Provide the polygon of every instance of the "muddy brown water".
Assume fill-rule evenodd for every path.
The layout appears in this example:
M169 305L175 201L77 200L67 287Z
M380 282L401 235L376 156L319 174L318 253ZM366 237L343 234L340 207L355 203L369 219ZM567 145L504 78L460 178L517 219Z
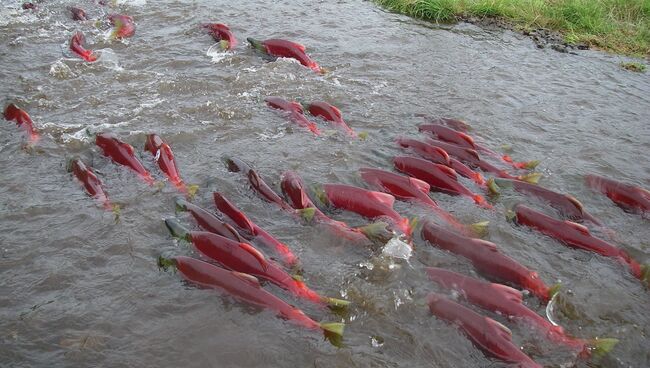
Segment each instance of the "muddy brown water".
M510 32L489 32L471 25L438 26L382 11L368 1L161 1L123 3L112 9L86 1L77 2L93 19L117 10L136 18L136 36L126 42L106 42L106 26L71 21L65 10L69 2L44 1L36 12L21 11L17 2L0 2L0 97L17 98L44 135L34 151L23 150L21 133L9 122L0 123L0 367L144 367L155 366L216 367L498 367L504 364L487 358L452 326L429 315L423 297L438 289L423 275L422 266L437 266L476 276L469 262L416 240L416 253L409 263L382 258L374 248L350 244L331 235L325 228L304 226L250 192L241 177L226 170L221 158L229 154L250 162L268 182L277 184L283 170L296 170L308 183L335 182L362 185L356 170L364 165L389 169L396 135L417 135L418 114L458 117L474 126L473 134L493 148L510 143L515 159L540 159L544 186L575 195L592 214L616 231L616 242L642 263L649 263L650 225L638 216L626 213L582 184L584 173L595 173L649 186L650 168L647 155L650 144L650 80L647 74L628 73L619 67L620 57L591 51L570 55L535 48L530 40ZM171 240L161 220L174 215L175 190L168 183L161 191L145 186L135 175L100 156L86 132L112 131L142 151L146 132L156 132L170 142L185 180L201 186L195 202L212 210L211 191L223 192L260 224L292 247L303 261L305 281L324 294L349 298L355 305L342 317L291 298L276 287L267 288L302 308L317 320L346 322L345 348L335 348L319 335L213 292L195 289L181 282L176 274L159 272L155 262L157 255L194 255L187 245ZM568 297L580 310L579 318L556 317L571 334L583 337L605 336L621 339L612 354L596 362L577 361L571 352L547 341L531 329L487 313L512 328L514 341L538 362L550 367L647 367L650 363L650 293L614 261L565 247L548 238L506 222L503 203L527 199L505 194L492 212L479 209L468 200L434 193L433 198L465 221L490 220L488 238L509 255L537 271L547 283L561 282ZM339 106L351 127L370 134L366 141L351 141L340 134L316 139L265 107L261 99L268 95L327 101ZM266 61L245 45L245 37L291 39L306 44L312 57L331 72L322 77L288 60ZM96 167L113 201L123 206L118 223L81 189L65 169L65 161L77 154ZM227 22L242 43L230 54L209 50L214 42L196 27L204 21ZM89 65L66 54L66 46L74 30L84 31L90 48L103 50L102 61ZM427 217L425 209L400 202L396 208L407 216ZM344 212L332 215L360 226L366 221ZM162 181L150 156L140 153L145 165ZM525 303L543 315L545 308L529 296Z

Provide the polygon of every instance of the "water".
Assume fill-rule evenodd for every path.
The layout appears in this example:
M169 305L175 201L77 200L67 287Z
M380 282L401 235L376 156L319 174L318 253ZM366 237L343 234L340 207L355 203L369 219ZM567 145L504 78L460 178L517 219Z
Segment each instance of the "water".
M0 362L7 367L57 366L318 367L470 367L503 366L483 355L453 327L429 315L423 297L437 288L421 273L424 264L476 275L467 261L417 241L410 262L383 258L377 249L345 243L320 227L306 227L249 192L240 176L226 171L221 157L232 154L254 165L266 180L276 185L283 170L296 170L308 183L335 182L361 185L355 169L365 166L390 168L389 158L398 152L391 141L399 134L416 134L417 114L464 118L491 148L511 143L515 159L541 159L542 185L577 196L591 213L616 231L617 243L643 263L649 263L649 222L623 211L583 186L582 174L595 173L649 186L650 166L646 157L650 140L650 81L647 74L628 73L619 67L620 57L588 51L572 55L536 49L530 40L509 32L489 32L467 24L440 27L382 11L366 1L160 1L123 2L113 10L82 1L78 3L93 19L114 10L134 16L137 26L136 36L124 43L105 40L106 27L69 20L62 1L44 1L36 13L24 12L13 2L2 1L0 9L0 96L18 99L44 134L36 150L23 150L19 131L10 123L0 123ZM174 190L169 184L161 190L145 186L134 174L103 159L85 132L112 131L141 151L146 133L156 132L171 143L184 179L201 187L195 202L212 209L211 191L222 191L262 226L289 244L302 259L307 283L327 295L346 297L356 304L343 318L295 300L273 287L268 288L298 305L317 320L346 320L345 348L336 349L319 335L217 294L188 287L175 274L159 272L154 261L158 255L193 254L187 245L171 241L161 219L174 215ZM504 196L494 212L479 209L466 199L433 194L442 206L467 221L490 220L490 236L505 253L536 270L548 284L561 281L582 314L577 320L557 319L572 334L583 337L606 336L622 340L612 354L596 363L603 367L648 367L650 359L649 293L616 262L566 247L505 221L503 203L521 198ZM265 107L262 101L268 95L327 101L339 106L352 128L370 133L366 141L351 141L342 135L316 139ZM281 37L304 43L314 59L331 72L323 77L284 59L269 63L244 45L246 37ZM99 171L112 200L123 207L119 223L90 199L64 169L67 158L81 155ZM573 366L573 353L551 344L528 328L489 314L513 328L514 341L542 365ZM227 22L242 43L234 52L218 55L197 25L210 21ZM88 65L64 52L74 30L83 30L90 48L103 50L102 61ZM425 209L398 202L397 209L409 217L426 215ZM342 212L333 216L360 226L364 220ZM162 181L150 155L140 153L146 166ZM530 296L525 302L541 314L546 309Z

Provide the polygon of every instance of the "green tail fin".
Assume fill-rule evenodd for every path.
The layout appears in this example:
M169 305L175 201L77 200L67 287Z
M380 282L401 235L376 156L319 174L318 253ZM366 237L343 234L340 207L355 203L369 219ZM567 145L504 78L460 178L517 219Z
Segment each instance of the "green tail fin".
M526 169L531 170L535 168L540 164L540 160L532 160L527 162L522 166Z
M330 308L335 309L344 309L348 307L351 303L351 302L345 300L328 297L323 297L321 302L327 303Z
M191 185L187 185L187 195L190 200L194 198L196 195L199 189L199 185L195 184L189 184Z
M343 323L321 323L320 326L323 330L337 335L342 336L344 332L345 324Z
M251 45L254 48L265 53L266 53L266 50L264 46L261 41L259 41L250 37L246 39Z
M496 183L493 177L487 180L487 187L490 195L499 195L500 193L500 188Z
M592 353L595 358L600 358L607 354L618 344L619 340L614 338L594 338L596 339L589 340L588 344Z
M641 268L641 275L640 280L644 283L646 287L650 288L650 264L646 264L648 265L642 265Z
M532 173L530 174L523 175L518 177L518 179L532 184L537 184L542 176L544 175L540 173Z
M359 139L364 140L366 140L367 139L369 134L367 133L369 132L362 132L358 133L358 135Z
M560 290L562 286L562 285L558 283L550 287L548 292L548 296L549 300L553 298Z
M468 226L473 234L479 237L482 237L488 234L488 229L489 221L482 221L472 224L468 225Z
M388 224L384 222L376 222L362 227L356 228L360 231L369 239L373 241L385 243L392 238L394 234L388 229Z
M166 225L172 236L182 240L190 241L191 240L189 231L185 227L181 225L179 221L173 218L169 218L164 220Z
M513 150L513 149L512 145L508 144L504 144L499 147L503 152L512 152Z
M169 268L175 269L176 267L176 261L172 258L165 258L161 256L159 256L157 260L157 264L159 268L164 270L165 272Z
M121 209L120 205L116 204L112 204L111 209L112 212L114 216L115 222L116 223L118 223L120 219L121 213Z
M223 50L228 50L230 46L230 42L226 40L220 40L219 43L220 48Z
M183 212L188 210L187 204L188 205L189 203L185 200L181 198L176 198L175 201L175 211L178 212Z
M308 224L312 221L315 214L316 213L316 209L312 207L308 207L310 208L301 209L297 210L297 212Z
M516 214L513 210L509 209L507 209L505 214L506 218L509 222L515 222L516 220Z

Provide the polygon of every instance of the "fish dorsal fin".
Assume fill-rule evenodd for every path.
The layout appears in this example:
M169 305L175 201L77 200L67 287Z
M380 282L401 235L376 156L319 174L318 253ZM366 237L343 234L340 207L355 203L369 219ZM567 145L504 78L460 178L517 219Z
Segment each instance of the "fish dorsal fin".
M565 225L566 224L571 227L583 234L586 235L590 235L588 228L583 225L573 222L569 221L565 221Z
M301 104L295 101L291 101L290 104L292 108L292 110L300 113L304 114L303 108Z
M252 286L257 288L261 288L261 286L258 279L255 277L249 274L233 271L231 271L233 276L237 277L243 281L248 283Z
M491 285L495 290L507 299L514 302L518 303L522 303L522 294L520 291L508 286L501 284L497 284L495 283Z
M433 146L432 146L436 152L442 156L445 160L447 162L451 161L450 160L450 158L447 152L443 149L439 147Z
M458 132L458 134L459 136L473 147L475 146L475 142L474 142L473 138L465 133L461 132Z
M512 331L507 327L501 323L497 321L487 317L485 317L485 321L488 325L501 332L503 337L503 333L509 340L512 338Z
M566 197L569 201L575 205L575 206L581 213L584 212L583 206L581 202L574 197L570 195L567 195Z
M342 114L340 110L335 106L331 105L329 105L333 112L335 116L339 118L340 119L342 119Z
M457 176L456 171L449 167L444 165L438 164L437 167L439 170L449 177L455 180L457 180Z
M376 200L387 206L392 207L395 201L395 197L389 194L381 192L371 191L371 196Z
M265 269L268 263L263 254L258 250L251 245L247 243L241 243L240 242L239 247L247 252L257 259L261 266Z
M226 30L230 30L229 26L225 24L219 23L215 24L215 26L216 26Z
M410 183L423 193L428 194L430 190L430 185L427 183L419 179L411 177L408 178L408 179Z
M471 239L473 240L475 244L485 247L494 252L497 252L498 250L497 246L493 243L482 239Z
M306 50L306 47L303 45L296 42L294 42L290 41L290 43L303 52L307 51Z
M122 143L122 144L130 155L134 155L134 149L130 144L126 143Z

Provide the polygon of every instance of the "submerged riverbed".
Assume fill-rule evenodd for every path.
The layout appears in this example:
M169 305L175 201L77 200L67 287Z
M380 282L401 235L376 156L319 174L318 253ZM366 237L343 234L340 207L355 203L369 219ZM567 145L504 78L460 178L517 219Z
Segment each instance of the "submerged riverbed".
M620 69L618 57L589 51L571 55L536 48L528 38L509 32L489 32L471 25L439 26L388 13L365 1L161 1L123 2L114 10L86 1L74 2L95 19L109 11L130 14L138 24L135 37L123 42L108 42L105 28L69 20L66 1L45 1L36 12L20 10L14 2L0 2L0 98L16 98L44 135L34 149L24 150L15 124L3 121L0 131L0 358L7 367L57 366L316 367L488 367L504 365L486 357L455 328L431 316L424 301L428 292L440 290L421 272L424 266L441 267L476 276L468 261L428 245L416 236L415 256L408 263L381 258L376 250L344 242L321 227L304 226L251 192L239 174L228 172L223 163L224 156L236 156L255 166L262 177L275 185L284 170L296 170L308 184L338 182L363 186L356 169L368 166L390 170L397 135L417 136L418 114L461 118L474 127L473 133L494 149L508 143L516 160L540 159L541 185L577 196L589 211L616 232L615 242L644 264L650 263L648 220L625 212L583 185L583 174L594 173L650 187L650 163L646 157L650 143L650 78ZM317 334L213 292L189 287L176 275L159 271L155 259L160 255L194 254L186 244L173 241L161 220L174 215L175 188L168 184L162 190L145 186L136 176L101 156L88 133L111 131L141 151L147 133L156 132L170 142L184 180L200 187L194 202L212 210L212 191L222 191L263 227L291 246L302 260L306 282L325 295L348 298L355 305L342 317L297 301L273 286L268 289L297 305L317 320L347 322L343 348L335 348ZM614 337L621 341L596 367L647 367L650 363L650 292L613 260L564 247L551 239L506 222L504 203L527 198L504 196L493 211L478 208L468 199L433 193L440 205L468 222L490 220L488 240L497 243L502 251L538 272L549 285L559 281L581 313L577 319L558 318L567 331L579 337ZM262 99L270 95L307 101L324 100L338 106L353 129L369 133L366 141L351 140L340 134L317 139L267 108ZM309 54L330 72L322 76L283 58L269 63L245 44L245 37L291 39L307 46ZM515 342L544 366L590 366L528 328L489 314L512 328ZM119 222L85 194L65 168L67 160L78 154L97 169L113 201L122 206ZM226 22L242 43L232 52L217 51L211 38L198 28L204 22ZM84 31L89 48L104 51L100 61L91 65L69 55L66 47L74 30ZM398 201L395 208L408 217L426 217L425 209ZM367 221L346 213L332 215L360 226ZM144 164L162 180L149 154L140 153ZM530 296L525 302L543 315L545 308Z

